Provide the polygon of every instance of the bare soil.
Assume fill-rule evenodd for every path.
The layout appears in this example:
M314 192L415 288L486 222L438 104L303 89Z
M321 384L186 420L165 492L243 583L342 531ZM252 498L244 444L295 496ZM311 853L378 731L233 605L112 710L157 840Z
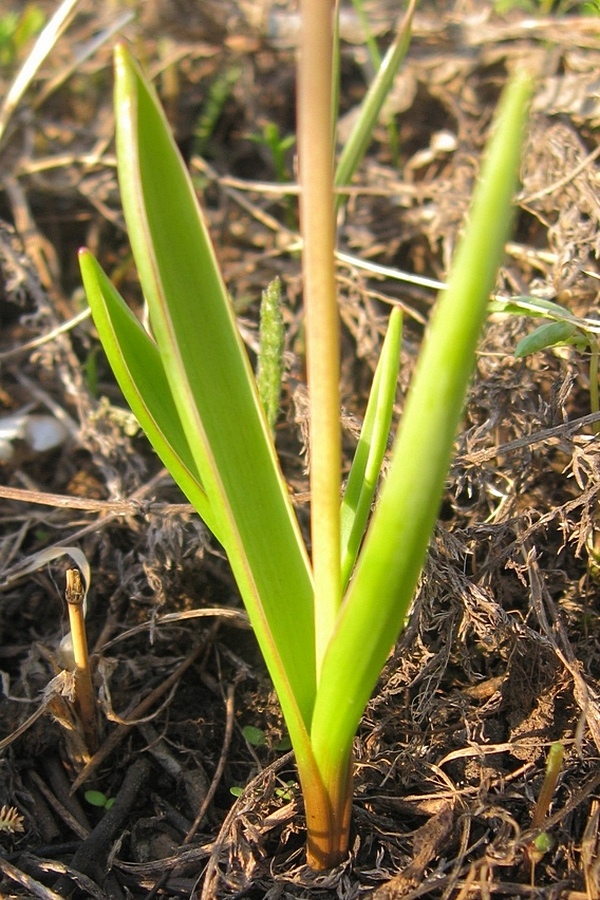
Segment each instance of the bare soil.
M486 326L438 525L409 622L390 657L357 735L352 852L340 868L317 876L303 865L303 809L281 715L221 550L176 489L127 413L85 309L76 262L77 246L90 246L135 309L141 302L123 224L114 165L110 54L118 33L131 41L156 81L199 189L249 351L255 353L259 291L277 274L285 284L288 361L277 440L304 528L310 507L302 453L305 426L299 261L290 249L295 229L295 200L278 181L271 151L257 136L272 122L283 137L293 133L295 10L291 4L225 0L154 0L132 5L82 0L7 122L0 144L0 428L23 425L2 444L0 538L0 739L0 895L5 898L74 896L100 898L417 898L533 898L589 900L600 897L600 629L598 500L600 456L590 393L590 348L560 348L516 359L515 344L536 325L527 317L494 314ZM412 46L388 106L399 144L396 153L383 123L355 181L340 230L340 249L357 261L340 261L338 271L343 334L343 417L348 453L352 448L391 303L401 303L406 315L398 416L435 293L364 269L361 260L444 280L466 212L495 104L510 72L524 62L540 71L525 153L515 229L496 288L501 296L533 295L561 302L579 316L596 318L600 240L598 93L600 18L493 11L489 3L422 2L415 20ZM89 763L59 647L68 627L64 593L69 557L48 558L54 547L76 547L87 558L92 577L87 623L99 708L101 745ZM357 14L344 4L341 107L343 127L364 95L370 67ZM364 0L381 48L388 45L400 10L392 0ZM546 759L556 741L565 749L558 782L543 793ZM30 45L0 67L1 97L24 64ZM110 811L91 806L83 795L90 787L117 801ZM62 428L55 447L35 443L40 424ZM245 740L246 725L264 732L259 747ZM293 150L287 151L285 177L293 181ZM212 116L217 84L225 98Z

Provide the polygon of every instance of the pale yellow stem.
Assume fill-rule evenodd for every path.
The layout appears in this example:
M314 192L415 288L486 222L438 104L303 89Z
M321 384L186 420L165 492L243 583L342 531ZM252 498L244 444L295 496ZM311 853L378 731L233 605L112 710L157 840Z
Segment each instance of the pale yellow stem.
M84 591L82 586L80 572L76 569L68 569L66 573L66 585L65 596L68 608L73 648L75 687L75 705L81 725L87 748L91 753L95 752L98 746L98 734L96 714L96 707L92 682L84 615L83 610Z
M334 3L329 0L301 0L302 28L299 51L298 84L298 148L300 187L300 215L303 249L304 305L311 435L310 448L311 528L315 594L315 612L317 679L341 601L340 550L340 503L341 441L339 419L339 318L336 295L334 259L335 231L333 193L332 92L333 18Z

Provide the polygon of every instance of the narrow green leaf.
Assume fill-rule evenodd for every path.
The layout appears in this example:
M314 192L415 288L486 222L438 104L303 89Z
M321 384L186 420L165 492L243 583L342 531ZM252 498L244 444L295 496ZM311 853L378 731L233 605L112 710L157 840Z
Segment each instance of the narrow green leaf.
M341 565L343 591L347 585L359 551L375 494L390 431L399 367L402 329L402 311L397 307L391 313L383 346L374 377L361 432L343 498L341 512L341 534L342 544Z
M512 219L511 205L516 183L524 123L531 84L529 77L517 77L505 94L475 194L472 211L451 272L447 291L441 294L431 320L410 389L388 474L323 663L311 730L313 748L325 785L334 784L351 748L353 736L386 657L406 617L436 518L457 427L474 361L474 353Z
M489 311L505 313L516 315L525 315L529 317L536 317L551 318L557 320L571 320L576 318L567 308L554 302L542 298L523 296L516 296L508 298L496 297L489 302Z
M387 52L376 76L363 101L355 124L350 135L343 148L337 165L334 183L337 188L342 188L350 183L363 158L372 137L373 131L390 90L399 67L407 52L410 42L412 23L416 0L411 0L403 21L393 42ZM336 201L336 209L340 206L343 198L343 194L338 194Z

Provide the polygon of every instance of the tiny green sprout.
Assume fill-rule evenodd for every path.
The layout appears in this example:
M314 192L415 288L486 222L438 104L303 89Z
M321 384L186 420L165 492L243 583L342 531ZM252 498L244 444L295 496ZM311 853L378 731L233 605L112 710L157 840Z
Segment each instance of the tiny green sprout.
M34 3L28 3L19 14L13 11L6 12L0 18L0 65L11 65L18 59L22 51L31 38L38 34L43 28L45 21L45 15L40 6Z
M275 181L280 185L290 181L290 174L288 160L289 152L294 146L296 139L294 134L282 135L277 124L272 122L263 123L261 132L250 135L250 140L260 146L265 147L273 165ZM297 230L298 226L297 217L293 201L293 197L288 195L283 199L284 219L285 225L291 230Z
M87 790L84 795L86 802L95 807L102 808L107 811L114 805L116 798L113 797L109 798L102 792L97 790Z
M285 782L284 786L281 786L275 789L275 794L278 798L283 800L290 801L294 798L296 782L292 780Z
M24 822L24 818L19 812L17 808L13 806L3 805L0 809L0 833L9 834L23 833L25 831Z
M241 797L244 791L243 787L238 785L234 785L229 788L230 794L236 798Z
M266 741L266 737L264 731L257 727L249 725L242 728L242 733L246 741L253 747L259 747L265 745Z
M548 754L544 779L542 786L532 817L532 827L537 828L541 827L547 814L556 786L560 772L564 755L564 748L563 744L559 742L554 742L550 748Z
M272 158L275 174L276 181L281 184L289 179L289 173L287 167L287 156L288 152L294 145L296 140L294 134L282 135L277 124L272 122L268 122L264 124L260 133L250 135L250 139L257 144L264 146L268 149Z
M551 836L547 832L543 832L538 835L534 841L534 845L535 849L539 854L544 855L552 849L554 842Z
M241 76L241 69L237 66L228 66L224 72L217 76L209 88L207 97L200 115L196 131L196 153L201 156L205 153L212 137L217 127L218 122L227 102L231 96L234 86Z
M524 315L535 318L542 318L550 320L539 326L518 342L514 352L517 358L523 358L546 349L558 347L571 346L580 352L590 350L589 381L590 407L592 413L600 412L599 367L599 354L598 333L600 329L600 322L594 319L577 317L565 307L551 301L533 297L516 297L506 301L497 299L491 305L491 311L500 311L515 315ZM591 426L595 434L600 432L600 421Z

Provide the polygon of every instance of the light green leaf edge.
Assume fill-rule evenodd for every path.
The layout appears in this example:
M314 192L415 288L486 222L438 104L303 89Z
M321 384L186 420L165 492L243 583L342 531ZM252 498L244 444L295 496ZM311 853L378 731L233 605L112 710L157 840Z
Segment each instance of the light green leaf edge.
M446 291L441 294L431 319L410 389L392 457L390 471L369 528L332 637L324 657L311 730L313 748L325 786L332 783L351 750L353 736L390 649L405 620L437 516L456 431L473 366L475 350L512 220L512 198L515 190L527 108L532 88L531 79L525 74L516 77L503 96L465 232L456 256Z
M402 314L399 307L392 310L369 396L363 424L342 500L340 521L341 527L341 570L342 590L346 589L362 542L379 478L390 431L399 369L402 329Z

